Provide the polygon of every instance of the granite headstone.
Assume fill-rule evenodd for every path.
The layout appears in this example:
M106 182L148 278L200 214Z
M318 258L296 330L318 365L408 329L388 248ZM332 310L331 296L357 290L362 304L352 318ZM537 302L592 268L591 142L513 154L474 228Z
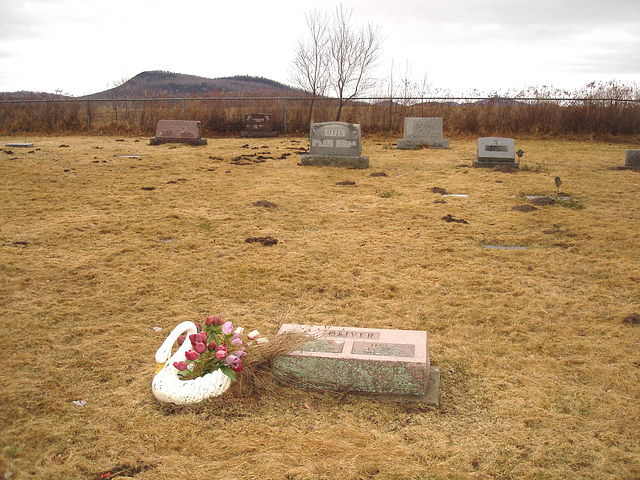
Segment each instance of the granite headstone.
M482 167L509 166L515 168L519 168L519 163L515 161L515 144L514 139L498 137L486 137L478 139L477 146L477 160L474 161L473 167Z
M360 125L343 122L326 122L322 123L312 123L310 131L310 143L309 154L301 155L301 165L308 166L333 166L362 169L369 167L369 157L361 155L361 132Z
M429 148L440 149L449 149L449 140L443 139L443 119L440 117L405 117L404 122L404 138L396 140L398 149L412 149L418 147L428 146Z
M278 134L273 129L273 118L271 113L255 113L251 114L245 115L244 125L244 129L241 134L242 136L249 137L273 137Z
M280 357L276 362L276 374L282 382L290 385L334 391L366 394L385 400L424 402L430 404L438 404L440 371L430 363L426 331L393 330L369 328L315 326L286 324L280 328L279 333L294 332L308 335L310 339L295 351Z
M193 145L207 145L207 140L201 138L201 121L171 120L159 120L157 125L156 134L150 141L150 145L157 145L165 143L185 143Z

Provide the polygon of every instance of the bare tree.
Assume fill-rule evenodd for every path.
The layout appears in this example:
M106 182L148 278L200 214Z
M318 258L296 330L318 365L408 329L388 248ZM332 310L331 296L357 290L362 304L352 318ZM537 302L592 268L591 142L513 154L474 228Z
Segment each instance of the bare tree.
M291 79L295 85L309 92L312 98L309 118L311 122L315 97L325 94L326 90L331 90L340 99L336 120L340 120L344 105L361 93L368 90L374 85L372 72L379 58L382 40L380 28L369 24L356 29L352 23L352 10L346 10L340 4L331 20L315 11L305 14L309 33L308 38L298 41L292 68Z
M308 123L312 122L314 104L317 97L325 94L328 82L328 49L329 35L328 20L326 14L322 15L315 10L305 15L307 26L309 30L309 36L305 39L298 40L292 67L291 79L294 84L310 94L311 100L308 117Z
M336 10L330 32L329 49L330 85L339 99L339 106L336 119L339 122L344 105L362 92L371 88L374 84L371 74L378 61L381 50L382 37L380 28L370 23L357 29L353 25L351 20L352 10L346 11L341 4Z

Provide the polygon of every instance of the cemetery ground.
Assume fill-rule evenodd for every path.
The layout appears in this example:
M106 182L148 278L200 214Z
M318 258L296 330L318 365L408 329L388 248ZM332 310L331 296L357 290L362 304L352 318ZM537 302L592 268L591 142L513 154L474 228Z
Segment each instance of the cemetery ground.
M34 148L6 148L12 137L3 137L0 164L0 306L2 363L0 373L0 471L6 478L65 479L133 478L142 479L502 479L640 478L640 325L640 239L640 172L614 169L638 142L516 138L516 148L525 151L519 172L470 167L476 155L476 138L451 138L451 150L396 150L396 136L363 139L363 154L371 157L369 170L297 166L309 138L210 138L207 146L168 144L150 147L148 138L82 136L29 138ZM185 408L160 405L151 393L155 351L174 326L185 320L197 321L215 313L239 326L272 334L281 322L428 331L431 362L441 368L440 407L380 402L358 396L299 390L277 386L250 396L230 395ZM525 195L556 196L555 176L563 180L558 194L570 198L538 206Z

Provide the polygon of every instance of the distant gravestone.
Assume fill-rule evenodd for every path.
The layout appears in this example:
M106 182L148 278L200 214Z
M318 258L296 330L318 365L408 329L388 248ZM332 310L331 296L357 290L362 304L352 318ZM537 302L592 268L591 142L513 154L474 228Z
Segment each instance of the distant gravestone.
M156 136L150 139L150 145L157 145L165 143L185 143L193 145L207 145L207 140L201 138L201 121L171 120L160 120L157 125Z
M272 114L256 113L245 115L244 129L241 134L242 136L249 137L273 137L278 134L273 129L273 123Z
M312 123L310 131L310 145L309 154L301 155L301 165L308 166L333 166L362 169L369 167L369 157L361 155L361 132L360 125L342 122L327 122L323 123Z
M487 137L478 139L477 148L477 158L472 165L475 167L484 167L507 166L515 168L519 168L519 163L515 161L515 143L513 139L498 137Z
M625 159L625 166L628 167L636 168L640 167L640 150L626 150Z
M398 149L411 149L422 146L426 146L436 149L449 149L449 140L443 139L443 119L440 117L405 117L404 122L404 138L397 141L397 145Z
M278 333L299 332L309 336L309 340L297 350L281 357L276 362L276 374L282 382L291 385L334 391L367 394L385 400L408 401L418 401L436 405L439 403L440 370L430 365L426 332L364 328L316 326L284 324Z

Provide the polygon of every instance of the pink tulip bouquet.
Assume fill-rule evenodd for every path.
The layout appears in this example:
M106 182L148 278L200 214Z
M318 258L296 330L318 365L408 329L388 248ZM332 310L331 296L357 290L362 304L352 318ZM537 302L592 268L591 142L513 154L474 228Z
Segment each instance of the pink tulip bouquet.
M236 380L236 374L243 370L243 358L248 354L247 349L253 345L259 345L267 342L267 338L259 338L259 332L254 330L243 339L244 328L240 327L235 329L231 321L224 322L219 315L205 317L205 322L196 324L198 329L197 333L188 335L192 348L185 353L186 360L173 363L174 367L179 370L178 376L184 380L188 380L205 375L219 369L232 380ZM186 338L185 336L179 336L177 345L182 345Z

